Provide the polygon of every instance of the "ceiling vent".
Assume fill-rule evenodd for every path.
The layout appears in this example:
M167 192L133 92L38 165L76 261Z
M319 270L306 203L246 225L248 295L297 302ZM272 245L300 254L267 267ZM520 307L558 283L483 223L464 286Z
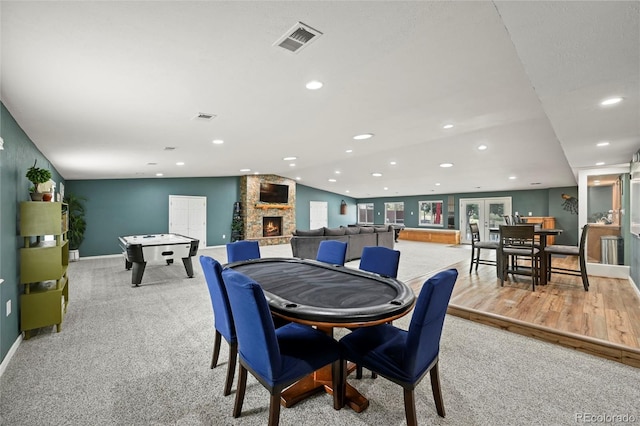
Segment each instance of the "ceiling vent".
M216 117L216 115L207 113L199 112L194 118L193 116L193 120L207 121L211 121L212 119Z
M273 46L279 46L292 52L297 53L305 47L317 39L322 33L307 25L301 22L298 22L273 44Z

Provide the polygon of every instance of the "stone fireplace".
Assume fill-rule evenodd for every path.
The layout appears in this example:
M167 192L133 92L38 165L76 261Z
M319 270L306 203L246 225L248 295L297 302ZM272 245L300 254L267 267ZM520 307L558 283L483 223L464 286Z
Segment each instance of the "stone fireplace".
M263 216L263 237L271 237L282 236L282 217L271 217Z
M296 203L296 184L294 180L275 175L246 175L240 177L240 192L242 207L242 218L244 226L244 239L258 241L260 245L267 245L288 244L296 227L295 207ZM260 183L269 183L288 186L288 203L266 203L260 201Z

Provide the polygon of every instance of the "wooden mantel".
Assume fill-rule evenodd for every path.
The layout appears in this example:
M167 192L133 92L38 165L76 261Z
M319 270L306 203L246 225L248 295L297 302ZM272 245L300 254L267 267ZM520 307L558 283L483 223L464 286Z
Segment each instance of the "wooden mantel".
M292 208L293 207L289 205L273 204L266 204L258 203L260 204L256 204L256 208L261 209L278 209L287 210Z

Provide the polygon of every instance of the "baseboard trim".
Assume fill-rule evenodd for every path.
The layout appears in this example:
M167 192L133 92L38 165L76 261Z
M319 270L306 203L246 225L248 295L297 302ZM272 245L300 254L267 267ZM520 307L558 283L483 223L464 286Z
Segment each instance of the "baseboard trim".
M23 335L24 334L20 333L15 341L0 364L0 378L2 377L9 363L16 352L19 346L23 339Z
M584 352L596 356L619 362L633 367L640 368L640 350L609 342L568 332L564 332L491 313L484 312L456 305L449 305L447 313L462 318L526 336L556 344Z

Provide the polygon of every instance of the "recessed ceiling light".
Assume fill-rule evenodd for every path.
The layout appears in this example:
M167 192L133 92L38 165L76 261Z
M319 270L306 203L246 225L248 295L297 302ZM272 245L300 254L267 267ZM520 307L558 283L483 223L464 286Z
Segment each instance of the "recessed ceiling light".
M348 149L344 152L348 153L352 153L354 151L352 149Z
M605 164L604 162L598 162L594 165L599 166L601 166Z
M349 193L351 191L349 190L345 190L345 193Z
M294 178L299 181L300 179L301 181L301 177L297 176L299 177Z
M516 176L509 176L509 178L507 179L514 180L516 179Z
M445 124L444 126L443 124L443 129L450 129L454 127L453 124Z
M383 174L378 172L374 172L373 171L372 176L377 177L381 177L382 175Z
M337 182L336 179L330 178L332 179L328 179L329 182Z
M442 163L441 162L440 167L445 168L449 168L453 166L453 163Z
M365 140L373 137L374 135L371 133L363 133L365 134L360 134L353 137L353 139L358 140Z
M486 150L488 148L487 145L486 145L482 144L484 145L480 145L476 148L479 150Z
M305 87L310 90L317 90L323 87L323 83L319 81L315 80L314 80L307 82Z
M256 171L252 174L257 175L260 173L257 171Z
M608 106L613 105L620 103L623 99L622 97L611 97L600 102L600 105L604 106Z
M290 163L289 165L290 167L294 167L297 165L294 163Z
M215 139L211 142L216 145L220 145L224 143L224 141L220 139Z
M390 165L395 165L398 163L396 161L392 161L391 160Z
M383 190L386 190L384 191L388 190L388 187L384 187Z
M435 186L439 186L442 184L438 182L439 183L435 183Z
M298 158L294 156L290 156L288 157L284 157L283 160L286 161L292 161L297 159Z
M176 165L179 166L183 166L186 164L183 162L177 162Z
M599 147L602 147L610 145L610 142L606 141L604 141L597 143L598 148Z
M156 173L156 176L160 177L163 176L163 173Z
M245 169L240 169L240 172L249 172L252 170L248 168L243 168Z
M335 174L340 174L341 173L338 169L337 171L336 169Z

